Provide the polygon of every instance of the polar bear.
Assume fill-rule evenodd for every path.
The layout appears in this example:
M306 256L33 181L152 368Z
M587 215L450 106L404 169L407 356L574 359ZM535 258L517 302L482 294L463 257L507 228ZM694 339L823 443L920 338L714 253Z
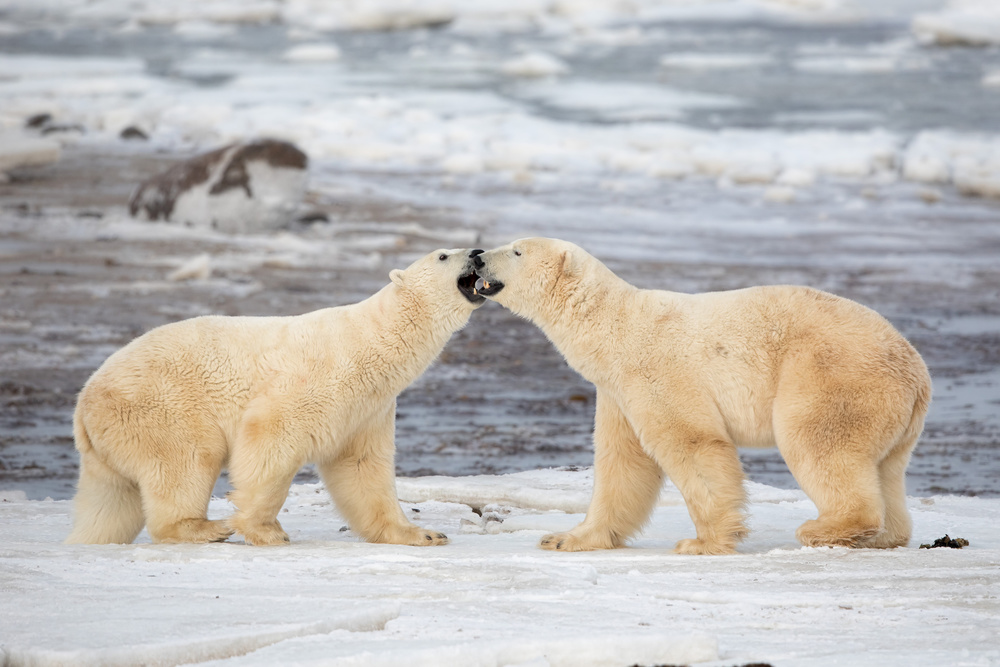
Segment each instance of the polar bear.
M686 554L727 554L745 537L743 476L736 447L777 446L800 486L819 509L818 519L805 522L795 534L804 545L890 548L908 544L912 525L905 503L904 474L931 399L931 382L926 366L914 348L880 315L855 302L806 287L774 286L695 295L639 289L625 282L587 252L566 241L531 237L469 258L469 270L477 272L476 281L464 280L461 288L486 296L538 325L574 369L597 386L593 499L585 520L571 531L543 537L542 548L572 551L619 547L648 520L666 473L682 493L698 537L679 541L675 552Z
M223 541L236 532L252 545L276 545L290 541L277 518L295 474L305 462L315 462L331 496L352 529L368 541L419 546L447 543L446 535L416 527L406 519L395 494L394 439L396 396L435 360L453 333L463 327L484 298L461 291L457 283L471 253L467 250L437 250L402 270L392 270L390 284L363 302L289 317L200 317L161 326L143 335L109 357L82 388L74 416L74 437L82 459L70 543L130 543L146 524L154 543ZM223 467L228 467L235 513L226 520L208 520L206 513L212 489Z

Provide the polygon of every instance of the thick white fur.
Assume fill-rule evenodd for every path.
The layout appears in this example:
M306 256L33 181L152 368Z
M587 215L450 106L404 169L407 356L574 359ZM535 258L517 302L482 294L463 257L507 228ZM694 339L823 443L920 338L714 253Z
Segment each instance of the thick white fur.
M625 282L581 248L558 239L524 239L481 255L480 277L505 287L489 297L538 325L577 371L597 386L594 495L586 520L569 532L543 537L543 549L578 550L619 547L647 521L656 501L664 473L672 479L684 497L698 537L678 542L676 552L688 554L730 554L745 535L743 474L736 447L777 446L800 485L817 506L820 516L801 525L796 534L802 544L889 548L908 544L912 526L905 504L904 471L921 430L931 396L930 376L919 354L883 317L858 303L806 287L774 286L694 295L639 289Z
M456 280L468 260L468 250L438 250L401 271L392 271L392 283L362 302L291 317L201 317L162 326L143 335L111 356L88 381L78 398L73 430L82 461L70 543L130 543L146 524L154 542L208 542L225 540L236 531L250 544L271 545L289 541L277 518L295 473L308 461L316 462L330 494L353 530L369 541L413 545L446 544L446 536L411 525L402 512L395 493L394 430L396 396L426 369L476 307L457 291ZM207 521L206 511L213 486L223 467L228 467L235 513L226 520Z

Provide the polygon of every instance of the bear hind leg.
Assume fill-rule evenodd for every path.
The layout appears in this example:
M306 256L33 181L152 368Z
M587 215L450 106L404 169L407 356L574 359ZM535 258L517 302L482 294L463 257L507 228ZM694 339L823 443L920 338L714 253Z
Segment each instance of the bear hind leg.
M804 546L815 547L828 546L865 547L884 530L886 509L878 465L872 456L870 446L841 441L835 449L810 440L800 431L794 448L789 447L789 437L778 434L778 446L790 470L802 489L818 508L818 519L806 521L796 530L796 537Z
M221 470L221 465L213 469L186 470L181 474L175 474L165 478L161 476L140 482L143 506L146 517L147 528L154 543L205 543L226 541L233 533L223 520L209 520L206 516L212 490Z
M244 537L246 544L257 546L275 546L289 543L290 539L277 518L286 499L295 475L305 462L303 443L308 442L309 422L289 420L286 405L293 405L302 397L291 394L285 396L286 403L273 403L266 394L250 404L242 420L237 438L230 452L229 467L229 480L234 489L226 496L237 509L226 521L228 528Z
M884 530L868 540L861 543L857 546L872 548L894 548L908 545L912 532L912 520L906 505L905 472L909 462L911 452L916 442L916 436L904 438L878 465L879 480L885 509L884 518Z
M81 453L81 466L77 490L73 504L73 529L66 540L66 544L130 544L140 532L145 524L139 489L136 484L110 468L99 459L92 449Z
M274 546L290 543L290 538L278 520L277 516L286 499L295 474L300 466L297 466L280 474L259 479L250 478L237 474L230 470L230 479L234 487L227 497L236 506L237 511L226 520L225 524L230 531L241 534L248 545L261 546Z

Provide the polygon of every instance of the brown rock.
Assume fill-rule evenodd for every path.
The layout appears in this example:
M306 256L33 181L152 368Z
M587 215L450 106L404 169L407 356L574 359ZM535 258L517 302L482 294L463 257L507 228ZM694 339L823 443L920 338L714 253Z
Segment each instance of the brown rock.
M303 200L306 185L308 158L304 152L289 142L265 139L230 145L189 159L142 183L130 200L129 211L134 217L152 220L163 220L198 227L208 227L230 232L262 231L279 228L287 224Z

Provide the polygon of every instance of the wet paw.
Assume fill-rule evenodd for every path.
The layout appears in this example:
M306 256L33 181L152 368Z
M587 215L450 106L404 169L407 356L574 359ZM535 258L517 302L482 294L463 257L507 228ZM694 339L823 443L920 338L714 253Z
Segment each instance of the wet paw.
M711 542L696 538L680 540L675 546L674 553L684 555L723 555L736 553L733 546L716 542Z

